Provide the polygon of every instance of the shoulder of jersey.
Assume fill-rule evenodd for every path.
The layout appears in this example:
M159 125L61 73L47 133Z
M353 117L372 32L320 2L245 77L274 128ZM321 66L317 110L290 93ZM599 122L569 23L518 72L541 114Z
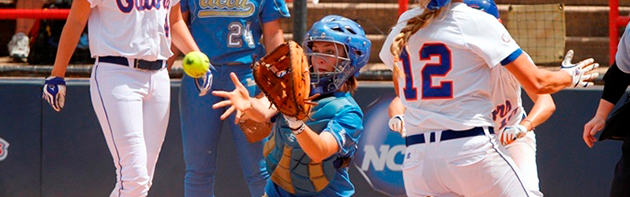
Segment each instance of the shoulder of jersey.
M472 8L469 7L464 4L464 5L459 6L455 9L465 13L467 16L462 18L470 19L474 20L477 19L488 20L486 19L481 19L484 18L489 18L495 20L494 16L491 15L480 10Z
M408 20L412 18L421 14L424 10L423 8L417 7L412 9L411 9L404 12L399 18L398 23L400 23Z

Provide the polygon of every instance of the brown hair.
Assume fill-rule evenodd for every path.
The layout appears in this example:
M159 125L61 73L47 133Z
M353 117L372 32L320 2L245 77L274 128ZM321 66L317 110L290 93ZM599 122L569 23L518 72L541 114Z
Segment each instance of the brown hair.
M441 13L444 7L434 10L424 9L423 13L419 15L408 20L406 25L401 31L395 38L390 48L390 51L394 57L394 63L395 63L393 71L399 77L404 77L404 73L396 65L396 63L399 59L399 55L404 48L407 44L409 37L414 34L420 29L427 26L429 24ZM424 0L420 3L423 8L430 2L428 0Z
M350 92L352 95L358 88L358 82L355 76L351 76L351 77L347 79L345 83L344 83L340 89L340 90L346 92Z

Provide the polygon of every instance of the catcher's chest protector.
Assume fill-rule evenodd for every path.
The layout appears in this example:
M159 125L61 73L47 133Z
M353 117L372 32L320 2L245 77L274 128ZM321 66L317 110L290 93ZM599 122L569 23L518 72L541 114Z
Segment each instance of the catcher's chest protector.
M314 163L304 152L299 145L296 139L284 121L277 121L274 126L270 140L266 143L264 152L268 170L271 174L271 178L274 183L290 193L298 195L313 195L327 187L333 179L337 172L333 162L339 157L334 155L319 163ZM319 134L327 125L330 120L340 111L346 106L351 105L347 99L343 98L339 98L333 97L324 98L318 101L319 105L315 105L311 118L305 122L312 130ZM283 120L281 116L276 120Z

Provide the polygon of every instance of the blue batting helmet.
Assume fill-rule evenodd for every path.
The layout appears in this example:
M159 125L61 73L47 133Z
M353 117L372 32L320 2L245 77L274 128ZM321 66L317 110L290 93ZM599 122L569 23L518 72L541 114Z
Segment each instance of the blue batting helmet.
M492 0L464 0L464 3L468 5L470 7L481 10L487 13L492 15L498 19L500 19L499 12L496 3Z
M432 0L427 4L426 8L430 10L436 10L447 5L452 1L450 0Z
M370 55L371 43L367 38L365 32L361 26L356 22L344 17L335 15L329 15L314 23L310 30L307 33L303 46L308 57L310 65L313 65L312 57L337 57L338 63L333 63L334 71L323 73L316 70L312 70L311 75L311 95L318 94L328 94L336 91L352 76L358 76L359 70L367 64ZM314 41L319 41L330 42L343 45L347 57L343 57L339 56L339 51L335 54L327 54L320 52L314 54L312 47Z

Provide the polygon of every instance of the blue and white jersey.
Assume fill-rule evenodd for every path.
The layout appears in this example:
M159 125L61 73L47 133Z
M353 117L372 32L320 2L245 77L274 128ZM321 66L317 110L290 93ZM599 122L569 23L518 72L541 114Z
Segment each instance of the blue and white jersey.
M406 108L405 119L408 135L413 135L430 131L451 130L466 130L475 127L494 125L490 115L495 105L491 102L492 92L490 77L492 66L509 64L523 52L504 27L492 16L482 11L473 9L462 3L452 3L450 7L446 8L435 20L409 37L407 48L400 55L400 61L395 65L390 50L391 44L410 18L417 16L423 12L422 8L412 9L403 14L383 45L380 56L384 63L391 68L397 66L406 75L394 80L398 80L401 101Z
M252 63L252 55L256 54L258 59L265 55L265 50L259 41L262 35L262 25L265 23L290 16L286 3L282 0L243 0L239 1L205 0L182 0L181 5L182 12L190 11L189 23L191 28L190 30L201 51L207 54L212 65L243 64L247 65Z
M174 54L170 51L171 41L169 23L169 18L171 7L175 6L181 0L88 0L92 9L88 23L90 52L92 57L105 56L121 56L152 61L158 60L166 60Z

